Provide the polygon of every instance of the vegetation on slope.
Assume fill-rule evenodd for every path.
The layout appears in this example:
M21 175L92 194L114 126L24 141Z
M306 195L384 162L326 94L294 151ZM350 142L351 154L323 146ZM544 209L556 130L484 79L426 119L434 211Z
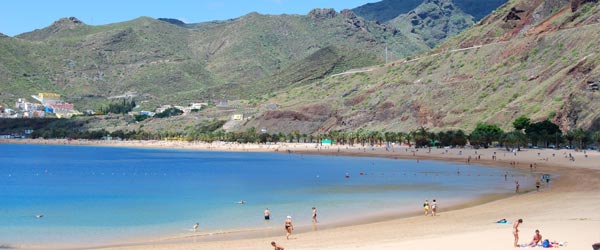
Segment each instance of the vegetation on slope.
M382 60L386 45L405 56L427 50L427 46L415 34L406 34L375 23L366 21L349 11L340 13L327 9L317 9L306 15L287 15L273 16L254 13L232 20L179 26L166 22L144 17L121 23L98 26L87 25L75 18L60 19L49 27L19 35L15 38L4 38L0 40L0 85L3 91L0 97L0 103L10 103L20 97L27 97L38 92L56 92L64 96L69 101L73 101L78 109L97 109L99 105L109 102L107 98L124 95L137 95L147 108L166 103L185 103L215 99L255 98L266 91L248 86L254 82L263 81L273 75L282 75L282 70L287 69L324 48L332 46L355 51L369 59L348 56L344 61L356 58L356 62L341 63L336 66L339 71L362 65L366 61ZM322 78L321 72L307 78Z
M544 1L513 1L489 17L478 26L452 39L437 50L408 61L399 61L372 71L327 78L311 84L290 89L268 101L287 108L278 112L281 121L275 122L271 111L246 124L253 127L265 127L270 131L297 129L302 133L309 133L336 130L348 131L363 128L386 131L408 131L421 126L437 129L472 129L478 122L495 123L506 129L517 116L526 115L537 121L549 119L559 125L563 131L579 128L597 130L600 126L600 103L596 101L600 93L586 89L589 83L600 83L600 52L596 43L600 38L597 32L600 18L600 3L587 3L573 13L568 3L557 3L553 6ZM522 11L519 20L506 19L514 8ZM496 34L488 36L492 30Z

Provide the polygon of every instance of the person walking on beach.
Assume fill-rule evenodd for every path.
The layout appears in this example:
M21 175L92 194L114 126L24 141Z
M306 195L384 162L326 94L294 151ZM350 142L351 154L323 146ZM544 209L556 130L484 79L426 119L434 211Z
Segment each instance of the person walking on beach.
M270 211L267 207L264 211L264 220L268 220L266 221L270 220Z
M518 181L515 181L515 193L518 193L520 188L520 185Z
M536 186L537 191L539 192L540 185L540 181L538 179L535 184Z
M272 247L273 245L274 249L275 250L284 250L284 248L276 244L276 242L272 241L271 244Z
M433 199L433 204L432 202L431 208L432 216L436 216L437 210L437 203L435 199Z
M286 239L290 240L289 239L290 235L291 236L293 230L292 217L288 215L285 221L285 224L284 224L286 232Z
M518 219L518 220L514 222L513 227L514 245L514 247L518 247L519 234L518 236L519 231L518 228L521 223L523 223L523 221L522 219Z
M316 207L312 207L312 221L313 223L317 223L318 222L317 219L317 212Z
M425 200L425 203L423 205L425 212L425 216L429 215L429 212L430 208L428 200Z

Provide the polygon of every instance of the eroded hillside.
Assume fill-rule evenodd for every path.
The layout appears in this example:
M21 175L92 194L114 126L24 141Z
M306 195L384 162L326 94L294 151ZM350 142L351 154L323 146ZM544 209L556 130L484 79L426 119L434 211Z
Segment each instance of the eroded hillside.
M486 18L477 26L445 43L437 50L415 57L381 66L376 66L362 72L329 77L309 85L291 89L269 100L283 108L279 110L262 113L246 123L246 127L266 128L270 131L292 132L296 128L303 133L326 132L330 130L354 130L361 128L388 130L409 131L421 126L436 129L471 129L479 122L497 123L507 129L516 117L523 115L539 120L550 119L566 130L576 127L600 129L600 94L588 87L600 83L600 46L600 5L594 1L563 1L559 0L547 1L537 0L519 1L513 0Z

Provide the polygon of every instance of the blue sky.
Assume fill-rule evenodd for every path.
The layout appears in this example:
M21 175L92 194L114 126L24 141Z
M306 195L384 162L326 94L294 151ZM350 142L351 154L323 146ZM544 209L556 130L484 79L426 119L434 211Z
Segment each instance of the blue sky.
M235 18L254 11L264 14L305 14L314 8L334 8L339 11L343 9L350 9L371 2L378 2L378 0L195 0L144 0L39 0L10 0L2 2L2 15L0 15L0 33L12 36L48 26L60 18L74 16L88 24L99 25L130 20L142 16L176 18L189 23Z

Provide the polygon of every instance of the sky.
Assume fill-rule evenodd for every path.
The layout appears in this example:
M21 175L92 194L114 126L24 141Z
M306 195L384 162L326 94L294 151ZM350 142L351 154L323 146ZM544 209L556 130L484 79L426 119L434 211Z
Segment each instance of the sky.
M216 20L224 20L239 17L254 11L263 14L307 14L312 8L333 8L337 10L350 9L371 2L376 2L380 0L194 0L83 0L10 0L2 2L2 15L0 15L0 33L11 36L47 27L60 18L73 16L90 25L100 25L131 20L143 16L147 16L155 18L175 18L188 23L195 23Z

